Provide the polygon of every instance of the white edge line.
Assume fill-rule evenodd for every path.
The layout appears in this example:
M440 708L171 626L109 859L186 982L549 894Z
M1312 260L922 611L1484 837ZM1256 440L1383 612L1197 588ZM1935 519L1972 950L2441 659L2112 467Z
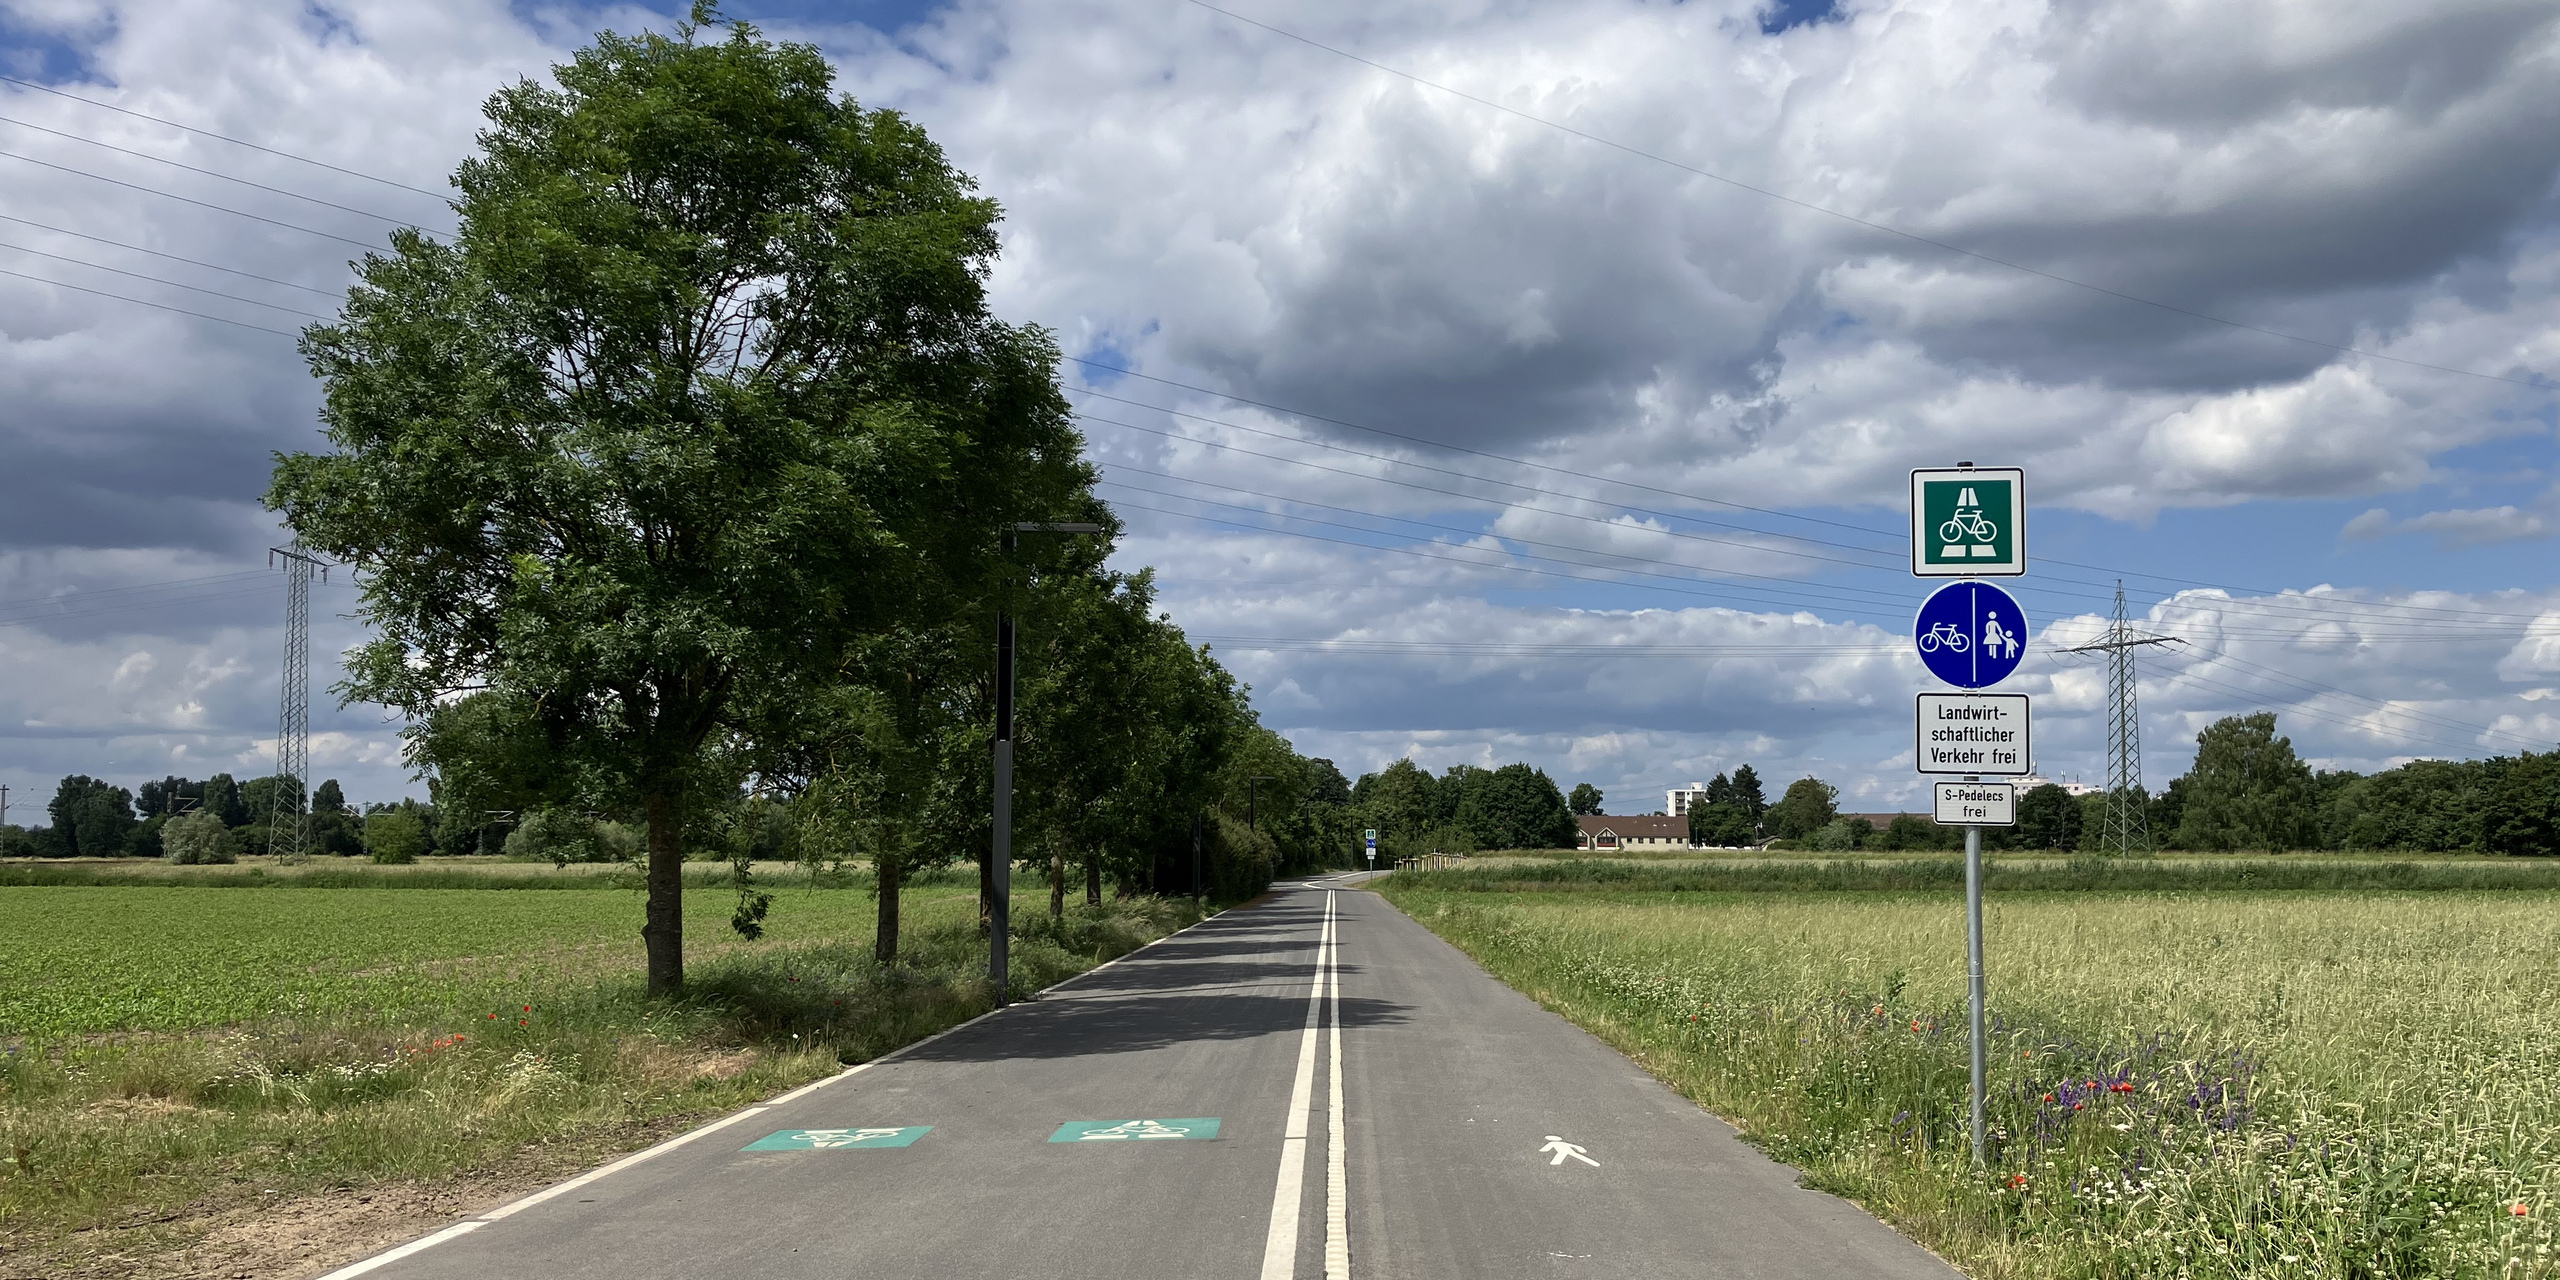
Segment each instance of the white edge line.
M993 1009L863 1063L852 1066L588 1172L391 1249L326 1273L316 1280L348 1280L460 1236L765 1111L899 1057L1024 1002ZM1100 965L1071 976L1034 994L1044 995L1132 957L1139 952L1197 928L1228 913L1228 907Z
M318 1280L347 1280L477 1229L486 1224L476 1219L459 1222L404 1245L328 1273Z
M525 1196L496 1209L477 1215L479 1222L495 1222L614 1173L669 1151L770 1109L760 1105L688 1131L656 1145L550 1187Z

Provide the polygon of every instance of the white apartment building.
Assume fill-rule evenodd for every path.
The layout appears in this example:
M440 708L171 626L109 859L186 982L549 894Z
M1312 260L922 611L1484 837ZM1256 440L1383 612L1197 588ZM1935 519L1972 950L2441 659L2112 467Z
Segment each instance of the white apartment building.
M2096 785L2073 781L2062 781L2031 774L2013 778L2016 794L2023 795L2039 786L2050 784L2061 786L2067 794L2076 797L2100 792L2104 789Z
M1706 783L1694 781L1689 789L1671 789L1666 792L1666 805L1663 812L1669 816L1685 816L1691 804L1702 806L1706 804Z

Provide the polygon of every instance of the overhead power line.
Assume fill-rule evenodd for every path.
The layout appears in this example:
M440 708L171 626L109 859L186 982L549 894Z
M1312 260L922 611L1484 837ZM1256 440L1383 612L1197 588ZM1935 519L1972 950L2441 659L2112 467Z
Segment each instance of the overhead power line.
M1612 643L1410 641L1347 637L1278 637L1196 634L1194 640L1240 648L1274 651L1322 651L1394 654L1410 653L1467 656L1504 656L1537 655L1684 657L1747 654L1788 655L1888 655L1904 652L1902 645L1840 645L1780 643L1679 644L1638 642Z
M1219 450L1366 481L1459 498L1463 500L1588 522L1614 528L1627 528L1605 518L1518 502L1479 493L1470 493L1367 472L1331 467L1301 458L1250 449L1216 440L1147 427L1077 411L1075 416L1081 421L1125 429ZM1179 413L1173 415L1267 436L1403 466L1579 502L1596 502L1601 500L1548 490L1515 482L1494 480L1349 448L1300 437ZM2372 605L2344 601L2368 610L2412 610L2456 615L2436 625L2470 627L2506 636L2514 629L2500 623L2515 622L2529 626L2539 621L2542 615L2503 615L2434 609L2418 606ZM2231 599L2216 602L2221 608L2247 611L2271 616L2370 625L2330 608L2303 607L2260 600ZM1880 563L1868 563L1789 548L1773 551L1768 547L1672 529L1644 530L1679 539L1722 545L1863 569L1881 570L1887 567ZM2101 600L2108 596L2039 583L2036 589L2043 594ZM1653 509L1609 503L1621 511L1675 520L1688 518ZM1794 535L1777 534L1769 531L1743 529L1766 536L1794 540ZM2288 598L2306 606L2323 603L2295 595ZM2235 634L2241 629L2224 624L2225 630ZM2203 605L2189 604L2181 607L2201 610ZM1272 495L1261 495L1284 501L1297 501ZM1624 555L1617 552L1591 552L1604 555ZM1893 567L1900 568L1899 556ZM2425 621L2413 618L2411 624Z
M2473 739L2447 736L2421 723L2409 726L2405 732L2383 731L2367 718L2338 715L2307 701L2285 703L2286 712L2376 737L2398 737L2402 740L2422 739L2440 744L2472 748L2480 745ZM2182 680L2232 696L2246 705L2265 706L2269 701L2263 692L2246 689L2203 676L2190 669L2173 673L2164 684ZM2499 735L2537 747L2545 744L2506 734Z
M154 308L196 318L291 338L298 337L295 333L165 304L8 270L0 268L0 274L37 283Z
M2145 297L1966 248L1746 182L1599 135L1456 88L1200 0L1186 0L1193 5L1247 25L1422 86L1606 148L1879 233L2077 289L2209 323L2349 355L2433 371L2547 391L2554 388L2551 379L2539 374L2522 378L2447 366L2380 353L2240 321Z
M1779 583L1793 590L1819 591L1842 602L1899 608L1908 603L1903 596L1876 591L1811 582L1803 578L1711 567L1608 549L1530 539L1510 534L1388 515L1238 487L1117 463L1109 465L1109 472L1138 474L1272 501L1405 524L1436 531L1544 547L1591 556L1683 570L1710 579L1730 577ZM1638 533L1660 535L1667 531L1631 526L1608 526ZM1191 496L1143 489L1163 496L1187 498Z
M0 123L6 123L204 176L336 210L378 220L397 226L418 226L418 220L379 213L173 160L60 130L0 115Z
M379 243L356 239L181 195L143 184L135 183L0 149L0 156L133 190L330 240L334 240L371 251L380 251L385 247Z
M343 290L323 289L182 256L0 213L0 220L16 223L42 231L89 241L121 249L306 292L333 299L343 299Z
M440 200L450 200L450 193L430 190L301 155L177 122L95 99L73 94L39 83L11 76L0 75L0 81L168 127L349 176L413 192Z
M1534 461L1448 443L1252 399L1078 357L1063 356L1072 363L1283 414L1306 421L1319 422L1441 450L1676 499L1832 527L1882 537L1895 536L1892 531L1762 507L1583 472ZM1121 399L1092 388L1075 388L1080 392L1188 418L1192 415ZM1256 430L1220 420L1200 419L1239 430ZM1285 437L1323 446L1323 443L1292 435ZM1797 537L1774 533L1770 536ZM1866 552L1870 548L1849 548Z
M1862 613L1890 619L1893 615L1872 606L1856 607L1840 601L1790 599L1783 593L1764 588L1739 587L1720 590L1683 589L1681 593L1719 600L1742 601L1793 609L1824 605L1849 613ZM1143 489L1106 480L1104 486L1250 513L1276 519L1386 537L1382 531L1336 521L1300 516L1284 516L1233 503ZM1669 574L1640 569L1594 565L1504 548L1494 554L1523 560L1595 570L1612 575L1658 579L1706 587L1714 583L1688 574ZM1407 552L1407 548L1373 546L1369 549ZM1598 578L1570 574L1588 581L1615 581L1615 578ZM1452 550L1471 549L1438 542L1433 545ZM1495 563L1476 561L1477 567L1502 567ZM1583 553L1604 556L1609 553Z
M270 303L240 295L183 283L1 241L0 248L158 284L322 321L327 321L333 318L297 308Z
M0 601L0 611L48 605L74 603L100 597L193 587L212 583L251 578L263 578L263 574L253 571L234 571L226 573L114 587L74 590L70 592Z

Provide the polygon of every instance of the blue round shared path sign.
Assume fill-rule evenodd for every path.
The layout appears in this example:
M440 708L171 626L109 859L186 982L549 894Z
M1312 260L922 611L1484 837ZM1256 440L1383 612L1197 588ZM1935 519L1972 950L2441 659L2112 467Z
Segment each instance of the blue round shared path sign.
M2028 628L2021 606L2006 591L1990 583L1970 580L1951 583L1933 593L1921 606L1914 622L1914 637L1922 661L1936 677L1959 688L1978 689L1999 683L2017 669L2024 655Z

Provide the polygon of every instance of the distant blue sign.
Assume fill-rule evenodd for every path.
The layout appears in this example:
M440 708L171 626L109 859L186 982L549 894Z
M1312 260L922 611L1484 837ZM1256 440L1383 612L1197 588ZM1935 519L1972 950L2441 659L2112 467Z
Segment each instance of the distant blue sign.
M1983 581L1959 581L1939 589L1924 602L1915 618L1914 637L1922 661L1936 677L1959 688L1978 689L1999 683L2014 672L2024 656L2028 629L2022 608L2004 589Z

